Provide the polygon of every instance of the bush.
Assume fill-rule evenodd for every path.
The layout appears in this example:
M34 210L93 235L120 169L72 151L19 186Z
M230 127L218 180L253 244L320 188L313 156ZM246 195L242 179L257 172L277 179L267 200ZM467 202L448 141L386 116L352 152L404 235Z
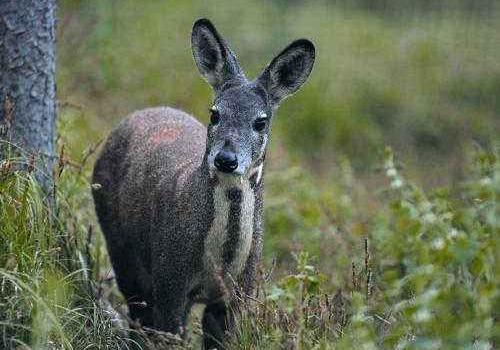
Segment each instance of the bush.
M330 349L493 349L500 336L499 322L500 282L498 274L500 240L498 218L498 199L500 195L500 168L497 154L479 152L469 180L456 195L445 189L438 190L428 195L402 177L395 166L392 153L388 150L384 168L391 185L383 196L391 200L387 209L379 212L370 224L365 242L365 251L361 258L354 259L350 271L340 287L332 285L318 269L311 265L309 254L302 252L295 256L297 264L296 272L286 275L276 281L261 281L261 299L248 301L253 306L243 313L238 334L233 346L239 349L274 349L283 344L290 344L285 348ZM318 237L320 244L331 247L328 236ZM318 256L322 267L332 256ZM335 253L349 255L353 253L352 248ZM322 197L313 196L316 204Z

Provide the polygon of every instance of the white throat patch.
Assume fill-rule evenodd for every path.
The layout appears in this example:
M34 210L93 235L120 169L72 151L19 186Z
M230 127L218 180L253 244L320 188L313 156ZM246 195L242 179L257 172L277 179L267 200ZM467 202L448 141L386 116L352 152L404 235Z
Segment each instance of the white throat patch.
M213 199L214 211L214 217L209 232L205 239L204 263L208 279L213 279L214 275L223 270L224 278L226 285L232 285L232 281L236 281L243 270L249 255L252 242L255 199L249 180L245 178L229 178L221 177L219 184L214 189ZM229 266L224 266L224 256L225 243L230 238L228 234L229 224L228 220L233 219L239 220L239 230L237 239L232 254L233 258ZM238 188L241 192L241 200L239 214L238 218L230 218L231 200L228 198L227 191L232 188ZM207 281L210 289L214 281Z

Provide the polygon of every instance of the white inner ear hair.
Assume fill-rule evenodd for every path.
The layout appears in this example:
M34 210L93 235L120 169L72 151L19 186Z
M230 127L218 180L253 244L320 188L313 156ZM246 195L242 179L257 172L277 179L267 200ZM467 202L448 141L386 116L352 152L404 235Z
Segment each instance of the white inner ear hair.
M219 83L222 78L222 70L224 63L222 57L221 48L212 33L208 31L202 30L200 34L206 41L205 45L208 46L201 49L206 50L214 50L216 54L216 58L215 67L213 70L207 70L206 63L203 62L208 59L213 59L213 57L206 57L206 53L202 51L197 50L197 60L202 62L202 66L203 70L202 74L210 85L214 85ZM201 42L199 44L201 47Z

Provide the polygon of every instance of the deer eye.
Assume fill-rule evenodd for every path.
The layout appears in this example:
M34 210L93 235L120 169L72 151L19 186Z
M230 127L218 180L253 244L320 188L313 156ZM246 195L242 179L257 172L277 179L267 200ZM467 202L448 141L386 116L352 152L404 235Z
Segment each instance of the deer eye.
M267 122L267 118L259 118L255 120L254 125L254 129L259 132L263 131L265 129Z
M215 125L219 123L220 119L220 115L218 111L214 109L210 109L210 123L213 125Z

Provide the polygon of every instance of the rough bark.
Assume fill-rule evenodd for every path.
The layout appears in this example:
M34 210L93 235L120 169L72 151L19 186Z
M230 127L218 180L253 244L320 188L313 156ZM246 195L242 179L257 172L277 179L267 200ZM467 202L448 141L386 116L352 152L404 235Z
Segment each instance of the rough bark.
M52 180L52 170L54 155L55 97L55 21L56 5L55 0L0 0L0 155L0 159L21 155L30 167L34 164L37 178L46 192L50 191Z

